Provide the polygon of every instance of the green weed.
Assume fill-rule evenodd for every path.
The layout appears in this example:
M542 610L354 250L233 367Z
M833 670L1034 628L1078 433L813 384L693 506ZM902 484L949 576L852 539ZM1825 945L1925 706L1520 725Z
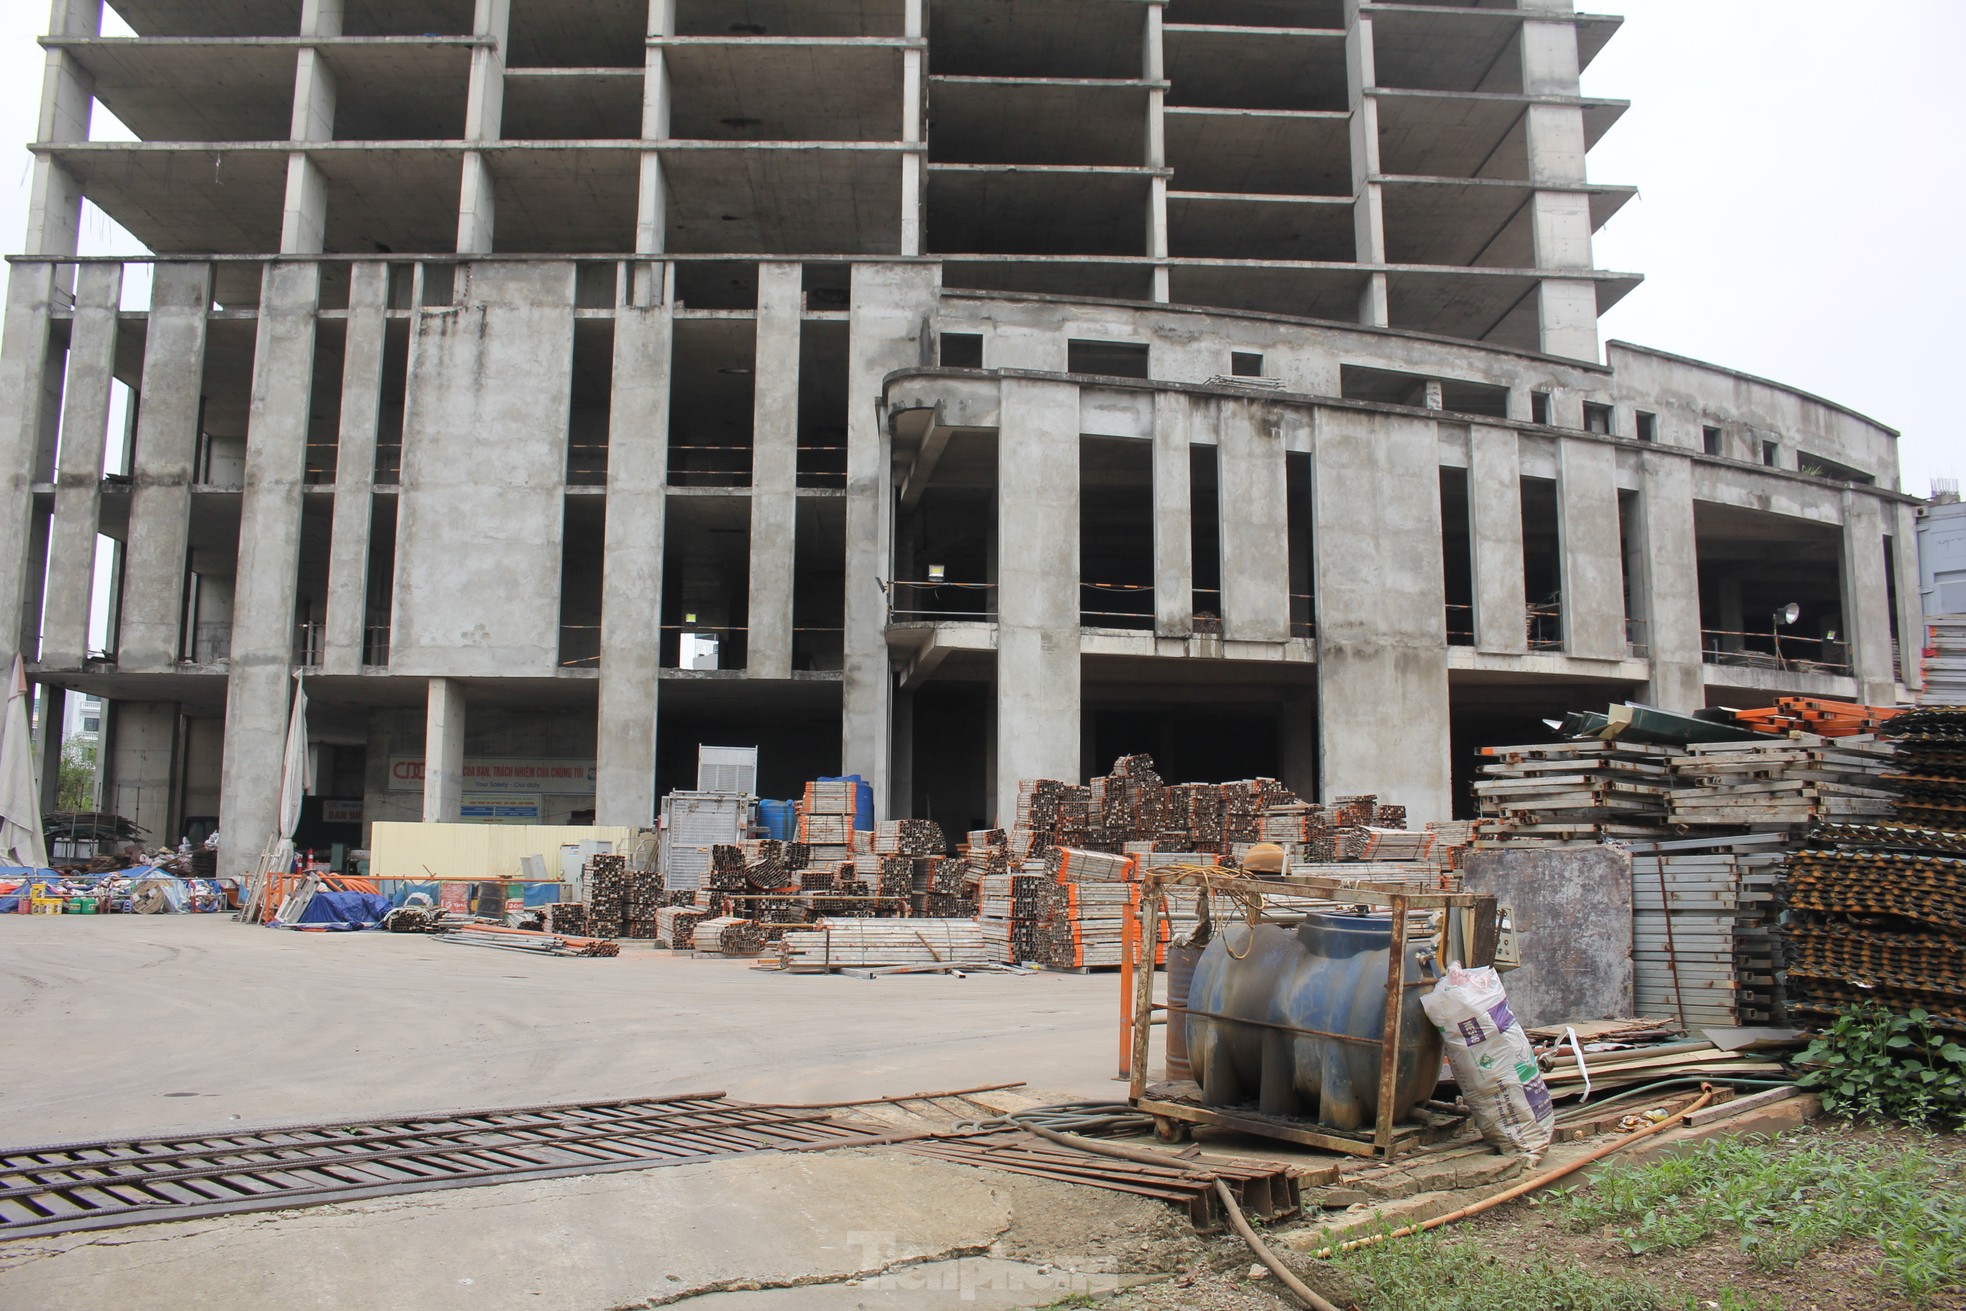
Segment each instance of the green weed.
M1509 1311L1679 1311L1680 1305L1646 1282L1625 1276L1596 1274L1577 1264L1524 1259L1517 1253L1501 1253L1475 1239L1444 1239L1432 1233L1375 1244L1334 1258L1332 1264L1372 1290L1363 1305L1376 1311Z
M1716 1235L1731 1235L1757 1268L1777 1272L1844 1240L1869 1236L1884 1250L1881 1272L1914 1301L1966 1283L1966 1199L1947 1183L1958 1162L1927 1148L1896 1146L1889 1149L1824 1139L1777 1141L1747 1138L1709 1141L1687 1155L1636 1165L1615 1163L1597 1172L1587 1188L1568 1192L1560 1209L1575 1230L1607 1228L1633 1253L1690 1247Z
M1930 1014L1917 1008L1901 1016L1873 1003L1845 1009L1795 1060L1806 1069L1799 1084L1817 1092L1829 1113L1864 1120L1893 1119L1912 1124L1966 1129L1966 1047L1932 1026Z

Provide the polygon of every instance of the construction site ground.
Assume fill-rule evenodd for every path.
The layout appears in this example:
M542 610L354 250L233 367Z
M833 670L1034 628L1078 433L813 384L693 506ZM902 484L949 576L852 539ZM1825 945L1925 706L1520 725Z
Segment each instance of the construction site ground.
M383 934L312 935L251 928L215 916L25 918L8 926L0 959L0 1001L9 1017L0 1142L13 1144L719 1089L758 1102L850 1100L1026 1080L1027 1087L970 1098L979 1112L1064 1099L1115 1099L1117 980L1111 975L850 978L777 975L630 946L617 960L546 959ZM1185 1213L1158 1201L873 1149L766 1153L654 1169L429 1192L322 1206L0 1243L0 1308L173 1307L387 1308L627 1308L684 1305L704 1311L852 1311L859 1308L1111 1306L1121 1311L1257 1311L1284 1305L1233 1237L1197 1237ZM1894 1306L1866 1276L1876 1254L1836 1249L1776 1282L1736 1269L1725 1242L1635 1260L1608 1238L1561 1229L1539 1208L1519 1203L1453 1229L1457 1240L1655 1279L1705 1306L1725 1288L1767 1297L1728 1308ZM1339 1186L1305 1189L1309 1217L1271 1232L1279 1252L1337 1297L1358 1291L1306 1255L1338 1235L1440 1215L1505 1185L1513 1167L1476 1146L1400 1167L1348 1161ZM1802 1098L1700 1130L1668 1132L1639 1150L1671 1151L1703 1132L1775 1132L1799 1124L1810 1103ZM1265 1140L1209 1136L1207 1150L1291 1161L1324 1184L1334 1160ZM934 1128L939 1111L902 1105L843 1112L897 1129ZM1556 1147L1552 1163L1588 1150L1589 1142Z

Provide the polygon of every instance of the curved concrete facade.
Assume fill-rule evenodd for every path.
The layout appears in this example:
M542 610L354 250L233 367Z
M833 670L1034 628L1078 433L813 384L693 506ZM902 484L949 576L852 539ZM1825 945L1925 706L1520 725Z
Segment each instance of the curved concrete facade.
M294 0L125 0L134 36L104 36L95 0L55 0L27 252L15 261L0 352L0 597L56 725L63 688L109 697L104 804L165 838L222 819L236 870L271 826L292 672L307 674L323 781L302 840L360 844L370 820L472 817L646 823L661 791L691 785L697 743L761 746L766 795L842 769L874 778L883 813L929 814L958 829L1002 818L1019 776L1079 776L1123 751L1151 750L1172 778L1277 774L1304 793L1381 792L1429 819L1451 813L1477 744L1534 731L1540 717L1626 695L1684 709L1803 692L1888 699L1916 607L1912 522L1889 429L1798 390L1597 336L1597 315L1639 280L1595 267L1590 236L1633 192L1588 180L1584 157L1625 106L1582 96L1577 78L1619 22L1544 0L1503 8L1324 0ZM76 258L85 195L150 246L154 262ZM139 139L92 131L98 104Z

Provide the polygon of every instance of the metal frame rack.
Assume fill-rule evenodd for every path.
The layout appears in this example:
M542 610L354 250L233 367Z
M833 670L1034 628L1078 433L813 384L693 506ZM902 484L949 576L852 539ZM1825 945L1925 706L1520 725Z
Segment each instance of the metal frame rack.
M1205 1017L1380 1048L1379 1090L1373 1131L1369 1135L1309 1123L1149 1096L1149 1038L1156 1011L1172 1016L1203 1013L1153 1002L1153 969L1129 969L1130 1105L1152 1116L1164 1138L1197 1125L1249 1133L1353 1155L1388 1157L1438 1136L1431 1127L1395 1124L1394 1075L1404 1027L1402 1000L1404 989L1428 985L1432 979L1403 980L1402 974L1414 911L1440 911L1439 958L1473 964L1491 963L1496 941L1496 902L1492 895L1432 890L1413 885L1361 886L1333 877L1246 878L1224 869L1172 868L1145 872L1138 935L1129 935L1126 955L1130 965L1140 943L1158 942L1162 895L1169 884L1200 883L1205 894L1225 892L1259 911L1267 895L1323 899L1337 906L1367 906L1392 912L1392 933L1386 984L1388 999L1384 1029L1376 1039L1205 1013Z

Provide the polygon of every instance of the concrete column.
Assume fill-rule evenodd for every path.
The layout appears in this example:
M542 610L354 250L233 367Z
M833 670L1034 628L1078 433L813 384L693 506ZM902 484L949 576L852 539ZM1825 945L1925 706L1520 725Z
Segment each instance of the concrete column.
M161 263L155 266L132 464L132 490L123 597L117 646L120 670L167 670L179 655L192 485L197 451L212 274L211 265L199 263Z
M32 659L36 651L23 640L38 632L41 567L46 551L38 550L32 487L40 470L43 433L54 411L49 374L60 379L50 332L50 308L57 291L55 265L21 263L12 267L3 329L0 333L0 668L11 668L12 657L24 651Z
M1382 187L1374 179L1380 172L1378 101L1369 91L1376 83L1372 20L1360 12L1356 0L1347 0L1346 64L1351 115L1350 126L1356 260L1363 265L1384 265L1385 253ZM1390 322L1388 279L1383 271L1369 273L1358 308L1359 322L1371 326L1387 326Z
M1149 210L1147 218L1147 254L1158 262L1153 269L1151 299L1165 304L1170 298L1170 273L1165 262L1168 258L1167 177L1156 177L1151 181ZM1149 5L1146 10L1143 49L1143 79L1151 84L1164 81L1164 22L1162 5ZM1148 90L1145 168L1165 169L1165 140L1164 89L1156 85Z
M1221 520L1222 615L1227 639L1282 642L1290 637L1290 606L1288 569L1279 566L1286 560L1289 525L1286 456L1281 408L1259 401L1225 399L1218 401Z
M1626 652L1623 559L1616 477L1616 451L1609 444L1584 439L1564 438L1559 445L1558 504L1562 619L1566 653L1574 657L1621 660Z
M754 403L747 667L752 676L787 679L791 672L796 521L796 475L800 380L799 374L801 318L803 308L802 269L798 263L768 263L759 265L754 384Z
M300 150L289 155L286 193L283 210L281 251L286 254L313 254L324 249L328 191L327 179L313 159ZM298 52L290 137L295 142L332 141L336 105L337 83L332 69L318 49L304 48Z
M1475 425L1470 428L1469 499L1474 592L1474 630L1477 649L1502 653L1524 653L1527 649L1525 577L1520 490L1521 465L1516 431Z
M1646 622L1644 635L1652 675L1645 693L1646 703L1683 714L1705 707L1704 670L1702 661L1700 599L1692 481L1692 462L1684 457L1647 450L1642 456L1643 474L1638 517L1644 549L1633 554L1643 559L1643 572L1630 580Z
M1879 502L1863 492L1844 491L1842 557L1844 617L1853 673L1859 684L1859 694L1865 704L1893 705L1896 679L1891 657L1889 604L1883 549L1883 523Z
M659 631L662 598L665 495L673 306L657 303L625 307L616 313L604 553L597 749L596 821L601 824L646 825L657 813L655 765L658 728Z
M1193 592L1191 474L1189 440L1191 399L1182 393L1155 392L1154 399L1153 497L1154 525L1156 635L1183 639L1192 633Z
M848 409L845 589L842 770L872 779L877 816L889 816L890 717L893 682L885 636L886 602L876 579L892 579L892 483L890 443L883 414L872 403L858 403ZM848 395L865 399L879 397L882 381L891 370L921 363L924 327L938 308L940 266L860 263L852 267Z
M1318 797L1318 720L1317 697L1312 690L1286 692L1280 717L1282 781L1301 798L1312 799Z
M228 687L220 822L231 840L221 846L221 873L237 876L249 872L262 849L275 833L290 698L305 456L310 412L320 277L317 263L268 265L263 277L248 432Z
M1587 182L1586 143L1582 109L1576 105L1532 104L1525 119L1530 180L1540 188L1532 198L1532 228L1537 266L1542 269L1587 270L1594 266L1588 198L1574 189ZM1593 360L1599 358L1595 285L1586 280L1551 278L1540 283L1538 298L1542 350L1554 355ZM1574 97L1579 94L1579 58L1575 26L1570 21L1524 21L1519 45L1526 93L1533 96ZM1537 7L1564 12L1548 4Z
M1897 619L1899 635L1898 678L1908 689L1917 690L1923 688L1922 657L1924 629L1915 508L1907 504L1887 505L1882 507L1885 523L1889 525L1893 540L1896 569L1895 584L1898 610Z
M464 685L455 680L432 677L428 682L424 760L423 799L423 823L455 823L461 818L466 702Z
M666 247L666 188L659 155L651 149L641 154L638 199L637 252L646 254L661 253ZM646 53L642 134L644 141L659 142L669 138L671 85L663 49L652 45ZM674 0L651 0L647 33L652 39L674 34Z
M41 641L41 662L50 667L79 668L86 655L104 460L116 352L117 320L123 277L121 264L86 264L79 270L71 333L52 535L48 557Z
M36 154L33 161L25 252L29 254L74 254L77 249L82 191L76 179L48 156ZM94 80L67 50L46 51L37 139L49 143L88 141L93 107ZM95 37L101 33L102 0L53 0L48 29L49 35L65 37ZM73 268L57 271L58 281L65 286Z
M339 422L323 665L325 674L358 674L363 658L368 612L368 586L375 452L378 436L386 337L389 274L386 263L359 263L352 267Z
M1020 778L1077 778L1081 759L1079 556L1080 498L1078 389L1072 384L1006 378L1002 385L998 470L999 610L996 685L997 772L993 811L1001 824L1010 821Z
M902 155L900 234L899 253L904 256L920 256L925 190L925 149L911 149ZM902 142L920 147L925 141L923 126L926 62L926 49L915 48L903 51ZM904 0L904 37L917 40L924 36L924 0Z
M105 707L104 747L99 748L99 787L103 809L129 819L149 832L155 842L175 842L179 820L177 766L180 755L180 708L172 702L117 701ZM255 837L252 851L236 850L234 856L249 872L256 864L262 839ZM227 860L222 847L220 860L222 870ZM277 795L279 771L273 775ZM234 842L246 842L243 833Z
M37 682L32 689L38 693L38 703L34 722L31 727L36 754L42 812L59 810L60 777L67 690L57 685ZM98 771L102 767L98 758Z
M1337 409L1318 410L1314 476L1321 796L1368 793L1408 806L1414 826L1451 815L1451 773L1447 733L1449 706L1438 475L1438 425L1431 420Z
M464 140L468 142L494 142L501 138L505 51L509 30L510 0L477 0L473 34L491 38L492 44L473 49ZM491 253L495 221L495 181L489 161L481 151L466 151L463 161L457 241L457 253Z

